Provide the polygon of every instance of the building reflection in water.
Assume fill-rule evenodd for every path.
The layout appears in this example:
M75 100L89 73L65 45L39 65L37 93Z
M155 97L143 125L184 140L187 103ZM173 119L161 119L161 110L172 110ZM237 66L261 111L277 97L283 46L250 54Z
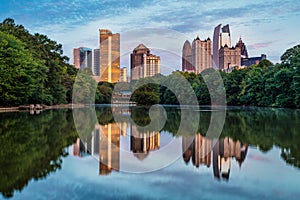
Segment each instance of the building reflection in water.
M130 146L130 149L139 160L143 160L149 154L149 150L150 151L156 150L160 148L160 132L150 131L144 132L140 132L138 131L136 126L131 126Z
M99 175L107 175L114 171L120 171L120 137L130 136L130 149L135 157L141 160L145 159L149 152L150 151L154 151L160 148L160 132L149 131L145 132L140 132L135 125L128 122L117 123L109 123L105 125L101 125L97 124L94 131L92 132L91 137L84 142L79 138L77 140L75 144L73 144L73 156L77 156L82 157L89 154L90 155L95 156L99 155ZM129 125L131 129L126 129Z
M243 144L239 141L234 141L230 138L226 137L215 142L217 143L212 148L213 140L209 138L205 138L204 136L198 134L194 136L182 136L182 143L183 159L187 165L191 159L193 164L197 169L200 165L204 165L209 167L213 164L213 171L215 178L220 179L222 178L228 181L230 172L231 164L231 159L235 158L241 168L241 166L247 154L248 144Z

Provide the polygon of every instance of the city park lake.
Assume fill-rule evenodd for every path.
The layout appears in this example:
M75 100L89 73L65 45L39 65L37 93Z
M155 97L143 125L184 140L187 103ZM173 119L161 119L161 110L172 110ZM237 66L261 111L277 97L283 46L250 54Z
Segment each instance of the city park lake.
M210 199L214 198L237 199L269 198L274 199L298 199L300 193L298 187L300 180L300 125L300 111L296 109L262 108L252 107L227 107L225 120L220 136L207 134L213 115L223 111L210 107L202 107L198 110L191 107L164 106L166 121L153 127L146 126L151 123L147 107L134 106L127 108L120 106L116 107L106 106L96 106L88 108L69 109L47 110L35 115L25 112L18 112L0 113L1 124L0 135L0 184L1 198L22 199L100 199L164 199L168 198L177 199L186 199L199 198ZM188 117L189 125L195 132L179 132L183 115ZM95 114L96 118L89 119L91 109ZM199 120L193 119L199 114Z

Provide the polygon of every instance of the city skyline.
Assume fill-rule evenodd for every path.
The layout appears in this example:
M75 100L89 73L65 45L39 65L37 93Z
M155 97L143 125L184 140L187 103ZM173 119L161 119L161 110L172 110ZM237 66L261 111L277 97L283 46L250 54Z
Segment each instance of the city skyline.
M300 10L300 6L299 2L293 1L279 1L275 0L267 2L262 1L246 3L237 1L224 3L219 1L209 2L185 2L181 1L171 2L154 2L150 4L146 2L127 2L120 1L107 3L94 1L82 2L79 1L71 3L67 1L54 2L50 1L34 1L21 3L14 1L5 1L1 2L0 9L4 11L0 15L3 20L8 17L14 18L18 24L24 24L32 33L37 32L48 35L51 38L63 44L64 54L72 59L72 49L77 46L86 46L95 49L99 43L97 40L98 30L99 27L107 27L121 34L130 30L143 28L146 21L147 27L159 29L165 28L177 31L183 34L191 41L195 35L200 35L200 39L206 37L213 38L213 27L220 23L226 24L230 24L232 32L231 39L234 44L241 35L243 40L247 45L248 52L251 57L260 55L264 52L272 62L278 62L280 57L285 49L289 48L300 42L297 36L300 28L292 25L297 23L297 19ZM183 40L169 50L181 55L182 43L186 40ZM176 71L181 68L180 60L172 65ZM139 19L134 18L136 23L132 23L133 15L141 14ZM201 8L199 13L194 10L195 6ZM147 46L152 49L152 46L147 43L139 40ZM121 47L121 55L125 53L124 48ZM121 67L128 66L125 62L124 66L121 60ZM82 15L82 12L89 11L86 15ZM98 9L89 9L91 6ZM164 62L169 62L166 58ZM170 34L166 33L165 37Z

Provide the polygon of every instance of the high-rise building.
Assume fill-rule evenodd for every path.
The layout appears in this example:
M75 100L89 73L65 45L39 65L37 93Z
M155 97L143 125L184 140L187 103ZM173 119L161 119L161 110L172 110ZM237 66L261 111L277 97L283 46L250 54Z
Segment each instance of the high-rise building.
M239 69L241 65L241 50L239 47L235 47L229 48L226 44L223 48L222 46L221 49L219 51L219 69L228 72L230 72L235 68Z
M127 69L128 68L124 67L120 69L120 82L127 82Z
M244 42L243 43L241 36L235 47L239 47L241 50L241 54L242 60L244 58L248 58L248 54L246 46Z
M193 40L192 45L192 64L196 74L202 73L201 72L205 69L210 68L212 67L212 63L211 46L212 45L211 42L210 38L207 39L203 41L197 36L197 38Z
M231 40L230 33L230 29L228 24L222 27L222 24L220 24L214 29L213 42L213 68L217 69L221 69L219 63L219 52L220 48L225 46L226 45L229 47L231 47Z
M94 49L94 75L96 76L100 76L100 49Z
M150 53L150 49L145 46L146 45L140 44L132 51L134 52L130 54L131 62L131 80L137 80L141 78L150 77L160 73L160 57L152 54Z
M182 71L189 72L195 72L195 69L192 64L192 48L190 42L187 40L186 40L183 46L182 53Z
M110 30L104 29L99 29L100 35L100 81L109 82L114 83L119 81L120 77L120 34L118 33L113 34Z
M73 63L75 67L75 68L83 70L85 68L90 68L92 71L92 49L84 47L80 47L78 48L74 48L73 51Z

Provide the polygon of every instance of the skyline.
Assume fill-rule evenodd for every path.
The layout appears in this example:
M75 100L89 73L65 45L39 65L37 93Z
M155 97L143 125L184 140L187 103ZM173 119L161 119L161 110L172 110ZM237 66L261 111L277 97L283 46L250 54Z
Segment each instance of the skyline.
M82 46L86 46L90 48L99 48L98 32L100 28L107 28L113 31L121 34L121 63L121 67L129 67L129 63L124 62L122 55L126 54L132 50L138 43L143 43L151 49L156 54L162 57L162 66L166 65L169 59L164 59L163 53L155 52L155 42L151 42L157 37L154 33L161 34L163 39L169 37L172 31L176 31L182 33L182 37L178 41L164 49L175 54L180 58L182 46L186 38L192 41L198 34L201 40L208 37L213 38L213 28L219 24L230 24L232 43L235 44L241 36L247 47L250 56L259 56L266 53L268 59L275 63L280 61L278 60L285 50L292 47L300 42L297 36L300 27L295 26L300 15L300 3L296 1L281 1L275 0L268 2L259 1L254 3L248 3L236 1L219 1L209 2L205 1L201 2L167 1L162 2L156 1L152 3L146 2L111 1L107 2L100 2L91 0L87 1L77 1L69 2L65 0L59 2L55 2L51 0L45 1L1 1L0 9L2 10L0 16L2 21L9 17L14 19L17 24L22 24L32 33L38 32L47 35L52 39L63 45L64 52L70 59L70 63L72 63L72 51L74 47ZM151 34L148 34L145 42L142 37L142 31L136 34L134 30L146 28L151 28ZM171 64L173 69L181 69L181 58L177 61ZM136 42L130 42L126 36L127 32L131 32L131 39L137 39ZM164 29L171 29L165 33L158 32ZM162 73L166 73L166 69L162 69ZM130 56L125 56L128 61ZM122 39L122 32L125 36ZM126 40L126 44L122 44Z

